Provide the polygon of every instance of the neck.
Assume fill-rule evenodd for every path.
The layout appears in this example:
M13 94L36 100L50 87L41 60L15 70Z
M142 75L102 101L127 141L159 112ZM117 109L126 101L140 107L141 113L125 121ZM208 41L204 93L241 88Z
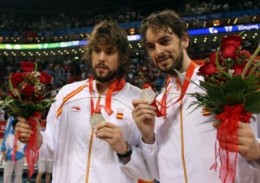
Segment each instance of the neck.
M187 54L186 53L185 51L184 54L183 61L183 65L181 71L182 72L186 72L191 62L191 60Z
M101 94L105 94L106 93L108 88L109 88L111 82L107 82L103 83L105 82L100 82L96 80L96 87L99 93Z

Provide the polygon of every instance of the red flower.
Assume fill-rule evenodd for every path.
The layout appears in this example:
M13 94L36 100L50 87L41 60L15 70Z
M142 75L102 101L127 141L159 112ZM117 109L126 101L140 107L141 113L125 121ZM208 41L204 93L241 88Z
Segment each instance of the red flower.
M211 53L209 59L210 57L210 62L214 64L216 63L216 52L212 52L214 53Z
M32 85L26 84L26 86L21 90L23 91L21 91L24 96L29 97L33 96L34 92L34 87Z
M214 63L212 64L216 65L216 52L214 52L210 54L209 58L211 63ZM223 61L223 59L221 59L220 55L218 58L218 63L221 65Z
M34 165L37 159L38 155L37 137L36 130L36 125L35 120L30 116L36 116L36 112L41 113L46 112L48 108L54 100L50 97L51 98L46 98L47 88L44 84L50 84L51 78L47 73L39 73L37 70L37 64L33 62L21 62L21 71L14 74L10 75L9 82L10 83L9 88L9 96L5 98L5 100L0 103L0 107L8 110L13 115L18 116L22 116L28 119L28 123L32 128L32 132L33 132L28 140L27 146L25 154L28 166L29 177L33 174L34 170ZM18 138L17 134L15 136L14 145L17 145L17 138Z
M46 71L45 73L44 71L40 73L40 82L44 84L50 84L52 80L51 74L50 76Z
M12 74L11 77L11 81L14 88L18 86L20 85L18 84L21 84L23 80L23 76L22 78L23 74L19 72L16 73Z
M207 62L209 63L205 63L205 65L204 65L199 68L199 72L198 75L209 76L213 75L214 74L218 73L218 71L216 67L212 62Z
M21 62L21 67L22 71L27 72L32 72L35 68L35 63L31 62Z
M245 65L239 64L238 64L234 66L234 71L233 76L241 75L244 69Z
M235 53L240 46L241 44L242 38L238 35L233 35L226 37L222 40L221 47L221 52L222 58L231 58L235 59L236 55Z

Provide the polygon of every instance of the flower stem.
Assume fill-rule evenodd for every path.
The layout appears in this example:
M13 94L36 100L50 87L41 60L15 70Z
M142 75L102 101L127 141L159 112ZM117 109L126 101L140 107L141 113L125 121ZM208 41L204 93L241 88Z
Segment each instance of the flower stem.
M249 76L250 75L254 74L255 70L259 67L260 67L260 62L258 63L254 64L256 65L251 69Z
M242 79L244 79L247 72L251 65L255 60L255 58L258 54L260 51L260 46L258 46L258 47L255 51L253 55L252 55L250 59L247 63L241 75Z
M216 65L219 71L224 75L229 78L231 78L230 74L224 71L224 68L223 70L219 64L219 55L220 47L218 47L216 53Z

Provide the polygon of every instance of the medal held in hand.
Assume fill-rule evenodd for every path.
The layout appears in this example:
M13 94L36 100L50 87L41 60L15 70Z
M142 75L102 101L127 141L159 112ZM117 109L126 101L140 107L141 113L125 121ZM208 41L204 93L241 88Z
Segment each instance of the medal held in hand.
M90 123L93 129L94 128L100 123L103 122L105 122L105 119L101 113L95 113L91 116L90 121Z
M154 91L150 88L146 88L142 90L141 95L141 99L145 99L146 100L148 104L152 104L155 99L155 95Z

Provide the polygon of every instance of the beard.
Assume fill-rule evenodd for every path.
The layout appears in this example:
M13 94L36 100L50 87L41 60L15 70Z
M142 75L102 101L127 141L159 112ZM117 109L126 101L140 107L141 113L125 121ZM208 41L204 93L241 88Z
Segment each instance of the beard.
M111 81L116 77L117 77L118 73L118 70L114 71L110 71L110 69L107 74L103 76L98 74L92 64L91 66L92 72L94 79L95 79L100 82L103 83Z
M183 51L181 50L179 55L176 59L172 59L172 64L169 68L165 69L158 68L161 70L161 71L172 76L176 76L178 75L175 71L175 70L180 71L181 71L181 70L183 66Z

